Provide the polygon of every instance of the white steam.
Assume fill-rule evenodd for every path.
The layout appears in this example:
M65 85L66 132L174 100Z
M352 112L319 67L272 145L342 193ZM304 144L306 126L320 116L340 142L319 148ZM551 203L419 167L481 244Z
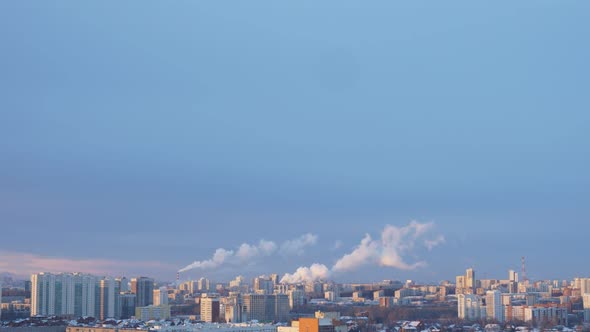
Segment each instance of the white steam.
M193 269L213 269L225 263L227 259L232 257L235 253L233 251L220 248L216 250L211 259L200 261L196 261L192 263L177 272L184 272Z
M311 282L327 278L333 274L358 270L361 266L370 265L388 267L404 270L413 270L427 265L425 261L408 262L404 257L413 252L418 244L422 244L429 250L445 242L444 235L434 235L434 238L427 236L433 231L434 223L421 223L413 221L405 226L399 227L391 225L386 225L381 233L380 239L373 239L370 234L366 234L359 244L349 253L339 258L330 270L323 264L314 264L309 267L300 267L292 274L286 274L280 282L288 283Z
M200 261L196 261L179 270L178 272L185 272L194 269L199 269L208 270L217 268L223 265L227 265L242 266L263 257L268 257L274 255L279 252L283 255L302 255L306 247L313 245L317 243L317 235L308 233L294 239L285 241L280 247L273 241L260 240L257 244L242 243L235 251L222 248L217 249L211 258Z
M424 241L424 245L428 248L429 251L433 249L433 248L446 242L445 238L443 235L439 235L439 236L432 240L427 239L427 240Z
M283 283L291 283L289 284L321 280L327 280L330 276L330 270L326 266L322 264L315 263L308 267L300 267L292 274L287 273L283 277L280 282Z
M303 235L298 238L284 242L281 246L280 250L281 254L286 255L296 255L300 256L304 254L304 249L309 246L317 244L318 237L317 235L309 233Z
M271 256L276 250L278 246L274 242L270 241L260 240L259 245L252 245L244 243L240 246L236 253L236 257L243 261L247 261L257 257Z
M378 250L377 242L373 241L370 235L366 234L359 245L350 253L345 255L336 262L332 269L332 270L337 271L347 271L355 269L361 265L368 264L376 260L376 254Z

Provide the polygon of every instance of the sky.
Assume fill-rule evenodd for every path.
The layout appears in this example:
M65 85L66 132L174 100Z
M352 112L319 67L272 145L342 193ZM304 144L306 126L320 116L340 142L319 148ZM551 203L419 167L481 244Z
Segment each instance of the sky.
M182 273L182 278L208 277L215 280L272 273L329 277L341 282L389 279L429 281L449 280L473 265L479 277L506 278L508 268L520 270L520 256L525 256L529 278L565 278L590 275L590 265L582 264L590 226L590 54L589 1L311 1L260 1L1 1L0 10L0 270L23 275L40 271L80 271L101 274L148 275L172 281L178 270L194 262L199 266Z

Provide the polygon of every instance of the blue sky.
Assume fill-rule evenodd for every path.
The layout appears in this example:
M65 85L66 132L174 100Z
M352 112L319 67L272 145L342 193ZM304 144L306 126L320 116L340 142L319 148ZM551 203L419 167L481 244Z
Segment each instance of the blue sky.
M447 241L433 250L417 249L405 255L409 261L427 261L427 266L411 270L371 266L338 277L342 280L414 279L435 281L450 278L473 264L482 276L504 278L505 270L519 267L520 257L525 255L532 278L590 275L590 268L582 264L590 210L590 92L589 2L583 1L422 1L400 2L386 1L239 1L114 2L96 1L5 1L0 4L0 217L3 235L0 244L5 269L22 273L38 268L18 266L19 257L37 257L75 264L117 261L104 267L105 273L147 273L163 278L173 278L176 270L195 260L209 259L216 248L233 248L264 239L281 243L309 232L318 236L318 242L293 258L270 257L244 267L190 272L222 280L243 271L249 273L288 272L313 263L333 264L369 234L376 238L387 223L401 227L413 220L432 222Z

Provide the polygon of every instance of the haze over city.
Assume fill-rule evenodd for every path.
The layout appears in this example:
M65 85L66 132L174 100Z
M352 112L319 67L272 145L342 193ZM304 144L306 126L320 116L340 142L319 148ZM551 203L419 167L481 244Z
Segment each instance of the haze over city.
M504 279L507 269L519 270L524 255L530 279L590 276L590 265L582 263L590 225L590 160L589 65L590 1L449 2L331 1L246 1L227 4L217 1L171 2L54 2L4 1L0 3L0 197L0 271L26 278L37 272L83 272L101 275L147 275L163 281L174 281L179 270L183 277L228 281L240 274L251 277L275 272L293 280L322 277L344 282L412 279L427 282L450 280L470 266L482 277Z

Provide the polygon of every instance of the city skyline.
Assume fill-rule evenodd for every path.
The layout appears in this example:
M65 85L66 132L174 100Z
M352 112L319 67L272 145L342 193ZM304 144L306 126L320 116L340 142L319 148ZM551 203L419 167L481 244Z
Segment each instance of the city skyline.
M457 271L469 266L492 279L498 271L519 270L521 256L526 257L529 278L569 279L590 274L590 266L581 263L590 225L590 119L588 94L590 46L588 42L590 2L531 0L487 3L464 0L438 3L376 1L369 3L330 0L288 2L242 2L227 6L215 1L175 3L132 1L114 4L75 1L55 2L0 1L0 38L3 42L0 87L0 254L0 271L25 276L38 271L76 271L109 275L146 276L173 281L178 271L194 262L209 268L182 272L186 275L226 281L239 274L288 273L290 277L329 275L337 281L408 279L430 282L454 278ZM427 235L383 238L391 227L401 231L413 222L432 226Z
M4 288L2 293L11 294L11 303L2 306L7 308L11 316L28 314L15 308L29 307L31 316L82 317L96 317L104 321L115 318L129 319L132 311L139 320L154 319L167 319L178 314L178 308L188 305L200 312L200 320L209 323L260 321L288 321L291 313L308 305L335 304L351 307L358 305L378 306L390 310L400 306L413 306L423 310L423 305L438 307L457 307L455 313L460 320L468 322L483 321L500 323L509 322L524 322L530 324L551 324L566 325L590 321L590 278L575 278L571 280L555 280L533 281L528 278L523 267L522 276L511 270L506 274L507 280L479 279L478 274L473 268L467 268L464 274L456 276L455 283L447 281L436 284L418 284L410 280L405 281L385 280L375 283L359 283L351 284L335 283L325 280L305 280L285 283L277 274L255 278L251 283L239 276L227 283L217 284L212 288L209 279L202 279L157 286L155 280L147 277L127 278L100 277L88 274L68 273L46 273L32 274L29 282L13 288Z
M10 278L16 281L28 280L30 275L49 273L58 275L63 274L71 274L90 275L110 280L114 278L127 278L132 288L134 278L148 278L154 282L175 285L186 282L205 282L229 284L237 278L242 278L248 284L254 285L259 278L277 278L275 283L290 284L303 284L317 282L333 282L345 284L366 283L378 283L385 280L406 281L426 285L435 285L441 283L455 282L455 276L450 276L446 279L434 280L415 280L407 279L402 276L398 278L380 279L363 278L357 279L338 278L338 274L331 271L327 274L311 277L313 273L307 271L292 273L276 273L270 270L260 270L249 273L239 273L221 277L209 277L216 274L213 269L213 273L177 271L174 277L152 278L154 274L141 274L111 273L102 271L96 272L80 270L55 269L55 270L36 271L29 274L17 274L9 272L0 272L0 276ZM517 281L523 278L523 270L509 269L491 273L478 271L477 277L468 277L475 274L473 266L467 268L466 273L461 281L456 280L457 285L464 283L471 286L466 289L475 289L474 280L500 280ZM525 270L524 275L527 282L534 283L534 282L555 281L563 282L580 279L590 280L590 276L571 271L567 271L571 277L560 278L548 276L538 276L531 278ZM308 267L299 267L290 271L313 268L317 265L324 265L315 263ZM308 278L292 278L298 273L311 276ZM524 256L518 261L523 262ZM459 285L457 289L463 289ZM522 264L519 268L523 268Z

